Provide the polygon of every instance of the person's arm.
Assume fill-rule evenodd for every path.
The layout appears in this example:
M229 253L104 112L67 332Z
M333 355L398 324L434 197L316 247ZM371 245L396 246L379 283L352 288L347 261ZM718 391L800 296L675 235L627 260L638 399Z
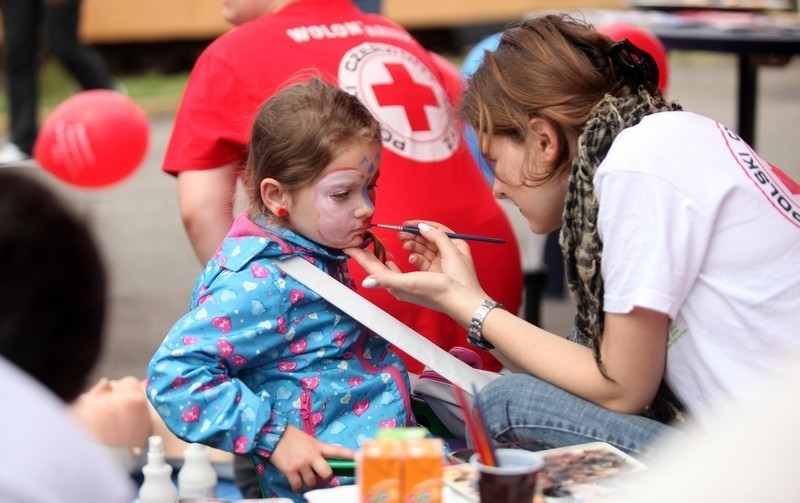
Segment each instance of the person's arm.
M269 281L261 281L255 289L240 288L240 284L253 278L248 268L242 271L225 270L209 283L196 285L192 309L176 322L152 357L147 370L147 397L162 417L168 428L184 441L201 443L237 454L248 454L255 451L272 453L290 419L274 407L275 397L263 390L252 389L234 376L246 365L279 348L284 338L276 334L279 319L284 313L279 309L270 309L262 316L251 315L252 303L284 294ZM276 266L268 265L271 275L279 274Z
M604 336L601 352L608 378L601 373L590 349L537 327L506 311L493 308L484 319L483 336L507 359L521 369L583 398L610 409L627 413L640 413L652 400L663 376L666 354L666 342L669 320L667 315L644 309L635 309L627 314L606 314ZM421 271L404 274L388 268L362 250L348 248L348 252L370 275L362 286L386 288L399 299L416 303L443 312L467 329L476 310L487 297L477 282L468 247L463 241L451 240L444 234L445 227L439 226L417 236L401 233L400 237L406 241L404 248L411 253L410 259Z
M669 320L667 315L651 310L637 308L625 315L605 313L605 326L601 351L602 359L608 378L602 375L590 349L539 328L508 312L495 309L486 316L482 335L521 369L572 393L609 409L625 413L639 413L652 402L664 373L666 356L666 337Z
M233 164L213 169L181 171L178 175L178 195L180 212L184 227L200 264L205 265L220 245L233 223L233 210L236 193L237 173Z
M185 230L199 262L204 266L217 249L232 225L237 178L246 155L250 121L261 100L250 92L253 85L247 71L243 73L229 65L224 46L215 42L197 58L184 91L164 158L163 169L168 174L177 176L179 209Z

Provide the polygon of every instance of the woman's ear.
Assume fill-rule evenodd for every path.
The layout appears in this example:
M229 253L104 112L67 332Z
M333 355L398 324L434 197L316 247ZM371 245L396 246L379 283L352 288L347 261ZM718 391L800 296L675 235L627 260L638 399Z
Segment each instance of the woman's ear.
M288 203L288 194L280 182L271 178L265 178L260 185L260 190L261 198L266 208L274 215L278 215L280 209L285 209Z
M548 164L556 161L559 155L560 145L560 137L555 125L551 122L541 117L533 117L529 122L529 129L528 133L529 139L529 144L533 150L535 157L544 161Z

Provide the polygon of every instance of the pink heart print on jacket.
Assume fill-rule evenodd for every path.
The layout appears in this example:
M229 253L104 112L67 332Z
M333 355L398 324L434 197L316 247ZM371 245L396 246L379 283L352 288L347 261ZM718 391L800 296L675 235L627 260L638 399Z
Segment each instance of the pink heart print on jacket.
M231 329L231 321L229 317L217 317L212 320L212 325L217 328L223 333L228 333Z
M253 278L263 279L264 278L269 277L270 273L266 267L259 263L252 264L250 269L252 274Z

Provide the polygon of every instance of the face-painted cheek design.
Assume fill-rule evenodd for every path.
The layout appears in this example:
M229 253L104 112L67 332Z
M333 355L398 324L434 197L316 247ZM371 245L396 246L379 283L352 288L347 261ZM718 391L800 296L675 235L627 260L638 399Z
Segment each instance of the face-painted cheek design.
M363 231L363 221L356 216L357 212L366 204L371 209L373 205L369 198L353 197L353 191L359 191L366 194L365 174L355 169L346 169L332 172L321 179L315 187L313 195L314 203L318 211L317 230L322 238L331 246L342 248L348 246L352 246L354 238ZM348 194L347 198L337 199L337 194Z
M371 162L365 155L360 164L368 166L367 171L367 178L369 179L367 183L363 184L361 192L364 204L374 210L375 198L374 192L370 194L371 189L374 191L375 185L377 181L377 177L374 176L380 161L381 155L380 150L375 156L375 157Z

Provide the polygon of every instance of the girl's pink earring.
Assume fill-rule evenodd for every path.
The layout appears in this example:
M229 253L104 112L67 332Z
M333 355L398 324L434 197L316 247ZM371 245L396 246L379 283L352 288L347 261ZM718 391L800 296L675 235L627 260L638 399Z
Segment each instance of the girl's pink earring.
M277 214L278 217L285 217L288 213L287 209L283 207L282 207L278 209Z

